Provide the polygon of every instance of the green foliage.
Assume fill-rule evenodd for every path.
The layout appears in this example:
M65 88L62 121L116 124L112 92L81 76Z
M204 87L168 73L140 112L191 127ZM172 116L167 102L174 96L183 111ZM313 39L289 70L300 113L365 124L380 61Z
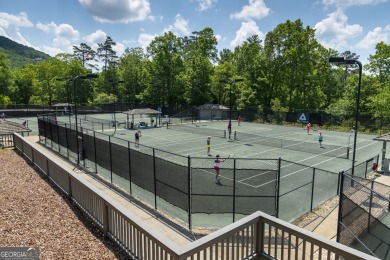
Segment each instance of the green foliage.
M50 59L50 56L42 52L36 50L30 47L25 46L17 43L3 36L0 36L0 53L4 53L7 54L10 60L10 68L21 68L27 64L36 63L40 61Z
M27 103L50 105L60 102L76 102L80 104L95 104L121 102L129 102L134 106L142 105L155 107L162 106L169 115L174 111L208 103L216 103L240 110L255 108L261 112L261 120L265 122L280 122L282 113L301 111L311 112L324 111L332 115L334 122L344 128L349 128L353 123L356 107L356 99L359 76L356 66L334 66L327 63L327 58L333 56L341 56L351 59L358 59L358 55L349 51L341 53L324 47L315 40L314 29L303 25L301 20L292 21L287 20L266 35L263 43L257 35L251 36L232 51L225 49L218 54L216 47L217 41L212 28L205 28L185 37L179 37L171 32L167 32L155 38L147 47L146 52L141 48L127 49L119 59L112 47L116 44L109 36L100 44L97 53L84 43L74 47L74 54L60 54L55 57L34 63L29 52L20 52L23 48L11 41L6 44L12 51L5 52L0 49L0 103ZM365 129L384 129L390 122L390 46L382 42L377 44L375 54L371 55L365 68L369 73L362 75L362 79L359 112L366 118L374 118L373 122L362 119L359 124ZM96 70L96 60L105 65L97 80L74 80L76 76L88 74ZM6 53L21 53L31 61L22 67L14 69L12 63L15 56ZM271 116L274 111L279 116Z

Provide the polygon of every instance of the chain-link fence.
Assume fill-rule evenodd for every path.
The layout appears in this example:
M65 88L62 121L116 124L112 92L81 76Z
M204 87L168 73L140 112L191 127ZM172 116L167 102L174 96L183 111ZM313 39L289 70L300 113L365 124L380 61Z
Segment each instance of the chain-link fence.
M78 163L88 171L96 174L122 191L139 199L153 208L165 213L186 224L190 228L219 228L235 221L258 210L262 211L288 221L294 220L337 194L339 178L338 174L280 159L224 158L221 169L220 176L223 186L215 185L216 172L213 168L214 158L209 158L184 156L143 145L136 146L134 142L129 141L79 126L77 131L75 125L57 121L54 115L38 117L39 134L41 142L55 150L71 161Z
M381 259L390 259L390 238L388 235L390 231L390 213L389 215L390 201L389 197L390 191L390 187L372 180L361 178L356 176L352 176L346 173L342 173L341 177L339 214L337 236L337 241L345 245L352 247L361 251L375 256Z

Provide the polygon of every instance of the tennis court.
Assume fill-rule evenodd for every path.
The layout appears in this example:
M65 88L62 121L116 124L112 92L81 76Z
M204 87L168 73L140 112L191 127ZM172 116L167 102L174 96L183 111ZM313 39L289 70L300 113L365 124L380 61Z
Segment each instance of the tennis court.
M218 121L205 123L189 121L179 125L172 125L155 128L141 128L142 136L140 140L142 144L185 156L198 157L207 157L206 138L212 136L211 151L213 156L218 154L225 158L234 153L235 158L252 158L275 159L281 157L286 160L303 164L309 166L314 166L321 169L336 172L350 168L353 149L353 132L340 132L315 129L308 135L304 127L294 127L241 122L241 126L237 126L237 123L233 121L233 125L231 139L228 139L227 126L227 121ZM358 133L355 165L381 152L381 143L372 139L376 136ZM134 141L134 130L125 129L125 124L118 126L116 129L106 121L104 130L94 122L94 130L126 140ZM323 149L318 146L317 136L320 131L324 134ZM120 122L126 122L126 116L122 114L116 114L116 120ZM107 115L94 115L95 118L111 120L112 114ZM82 121L82 126L87 128L92 126L92 121ZM135 123L148 120L144 117L136 118Z
M225 224L231 220L231 215L227 212L234 212L233 218L237 219L253 212L258 204L263 211L272 214L277 207L281 218L289 221L310 210L311 206L317 205L335 195L337 191L338 177L337 172L351 168L352 163L345 154L348 145L352 146L352 133L322 131L324 138L323 149L317 144L317 135L320 130L314 131L308 135L304 128L269 125L242 122L240 127L233 121L233 133L230 140L227 133L227 122L190 122L186 124L141 128L140 147L134 147L134 134L136 130L130 130L125 127L97 127L94 135L119 145L130 146L132 164L142 163L142 174L138 174L142 180L139 186L153 192L153 185L147 182L154 178L159 183L154 186L161 191L160 197L164 197L170 203L158 202L165 210L175 215L185 216L187 207L191 204L192 221L194 226ZM378 154L381 148L379 143L372 140L374 136L358 134L356 165ZM120 149L117 154L109 155L114 159L105 162L99 171L110 179L110 165L116 165L115 160L120 164L125 164L126 159L118 159L126 150ZM225 161L221 163L221 186L214 184L215 174L213 163L215 154L220 154ZM119 172L126 172L126 168L120 171L118 166L118 171L111 169L111 181L114 171L114 180L121 186L128 187L129 178ZM212 137L211 148L212 156L207 156L206 140L208 135ZM83 132L93 124L83 119L78 123L84 128ZM103 143L99 151L115 149ZM187 157L191 158L189 168L192 174L187 176ZM110 115L101 115L98 119L110 121ZM67 122L70 118L58 116L57 120ZM105 159L103 155L98 155L97 161L102 163ZM118 114L115 118L125 121L124 115ZM177 170L171 162L179 164L181 168ZM191 202L188 202L186 193L191 194ZM153 164L157 174L153 177ZM139 122L145 121L145 118L138 118ZM190 191L185 187L190 183ZM153 197L148 198L153 204ZM180 213L177 206L184 211ZM305 152L304 147L309 148Z

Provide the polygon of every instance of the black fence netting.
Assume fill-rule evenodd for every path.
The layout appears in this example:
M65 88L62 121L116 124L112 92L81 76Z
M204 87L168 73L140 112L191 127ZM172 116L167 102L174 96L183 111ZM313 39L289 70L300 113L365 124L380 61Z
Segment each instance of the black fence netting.
M167 156L165 153L159 150L155 150L155 170L156 174L155 178L156 182L156 195L174 205L188 212L189 206L189 188L190 190L189 181L189 173L187 165L181 165L175 162L175 158L171 157L178 157L179 162L183 159L179 156L171 155L170 162L162 158L159 158L159 156Z
M369 173L372 172L372 167L374 162L378 162L379 156L378 154L377 156L376 156L365 161L357 165L355 165L354 170L354 174L353 174L355 177L366 178ZM344 172L351 175L352 173L352 168L346 171Z
M219 177L221 185L216 185L216 172L213 168L214 158L197 158L191 158L191 183L192 213L205 213L209 214L216 213L250 214L258 210L265 212L272 215L276 215L277 168L278 160L264 160L232 158L221 158L225 161L222 162ZM253 161L257 161L258 169L252 167L257 163Z
M88 170L95 173L134 196L145 200L149 205L168 213L180 210L180 217L187 215L189 226L193 217L195 222L206 226L210 215L221 216L225 219L233 220L260 210L285 220L290 221L304 214L328 199L337 194L338 174L332 173L280 159L233 158L234 156L223 159L219 175L220 183L216 183L216 172L214 168L214 157L187 157L143 145L136 146L133 142L82 127L76 129L73 124L60 123L52 117L39 116L38 121L40 140L46 145L75 161ZM357 166L356 172L368 172L370 165L370 159L361 166Z
M310 211L311 209L313 182L313 168L283 160L282 159L280 170L280 188L279 199L280 203L279 212L279 217L286 220L290 221L296 218L306 212Z
M390 231L390 216L389 212L390 202L389 197L390 187L376 182L372 180L361 178L343 173L341 178L340 203L340 211L337 236L338 242L343 244L373 255L382 259L390 259L390 238L388 235Z
M66 125L62 126L63 125L57 125L58 133L58 144L62 146L62 147L66 147L68 146L67 141L68 140L67 135L67 130Z
M154 171L153 156L130 149L130 155L131 175L131 179L133 183L142 188L150 192L154 193Z
M116 144L111 142L110 144L111 158L112 172L118 176L119 176L125 179L129 180L129 176L130 168L129 158L131 160L128 147Z

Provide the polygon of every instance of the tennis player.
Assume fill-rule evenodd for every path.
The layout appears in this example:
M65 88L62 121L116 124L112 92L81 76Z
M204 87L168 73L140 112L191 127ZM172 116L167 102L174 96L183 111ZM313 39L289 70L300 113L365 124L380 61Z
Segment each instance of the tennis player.
M318 136L318 141L321 148L322 148L323 136L321 131Z
M308 135L310 133L311 125L309 122L306 127L307 133Z
M141 136L141 132L138 128L135 134L135 146L138 147L139 147L139 139Z
M221 157L218 155L216 155L216 157L214 161L213 167L216 172L215 183L219 185L222 185L219 178L220 170L220 163L225 161L219 158Z
M211 151L210 153L211 147L211 136L208 136L207 141L207 152L208 156L211 156Z
M238 122L238 126L240 126L241 122L241 117L242 116L238 115L237 122Z

